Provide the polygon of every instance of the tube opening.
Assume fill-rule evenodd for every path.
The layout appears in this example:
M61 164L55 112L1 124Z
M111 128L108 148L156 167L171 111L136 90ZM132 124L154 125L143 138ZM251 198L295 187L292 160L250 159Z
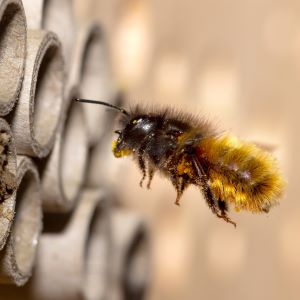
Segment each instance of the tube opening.
M62 103L63 75L63 70L62 65L63 63L60 49L55 45L51 45L46 51L41 63L38 73L35 96L33 130L34 137L40 145L45 145L49 140L56 127L59 120Z
M16 3L9 3L2 14L0 22L0 80L1 84L0 95L0 114L7 114L12 107L17 97L17 95L21 86L24 68L26 44L26 22L24 14L20 6Z
M84 119L82 109L79 105L71 105L65 125L64 131L62 137L61 163L60 164L62 180L62 184L63 190L68 201L72 201L77 195L83 181L84 176L86 168L87 156L88 151L87 146L87 139Z
M103 206L104 203L100 203L97 207L94 213L88 230L89 234L85 246L85 263L84 270L83 293L85 299L103 299L106 292L109 265L108 259L110 250L108 218L107 213L105 213Z
M34 174L29 169L24 175L18 189L16 201L17 204L16 209L16 215L12 231L16 262L21 272L25 274L30 272L34 260L41 228L41 205L39 205L40 199L38 182Z

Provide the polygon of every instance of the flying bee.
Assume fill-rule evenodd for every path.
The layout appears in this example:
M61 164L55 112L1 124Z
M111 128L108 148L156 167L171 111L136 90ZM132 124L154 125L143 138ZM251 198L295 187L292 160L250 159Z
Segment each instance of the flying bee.
M216 216L236 226L235 222L227 216L229 206L233 206L236 211L244 210L255 213L267 213L271 207L278 203L278 199L282 194L284 186L284 181L277 166L276 161L271 154L254 144L240 140L233 136L225 134L221 135L215 132L208 122L196 117L169 109L158 111L147 111L137 106L130 112L124 109L105 102L82 99L75 99L81 102L94 103L107 106L117 110L123 115L120 121L120 129L114 132L119 136L113 143L112 149L114 156L118 158L130 155L136 160L142 173L140 184L142 187L144 180L148 177L147 187L150 188L151 182L157 170L169 179L175 188L177 193L175 204L179 205L182 194L189 185L195 185L200 188L209 207Z

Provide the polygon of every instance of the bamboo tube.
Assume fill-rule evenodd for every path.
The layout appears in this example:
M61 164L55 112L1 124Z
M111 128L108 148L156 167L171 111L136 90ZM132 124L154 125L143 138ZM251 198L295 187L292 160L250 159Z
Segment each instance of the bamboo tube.
M110 186L119 178L118 173L118 162L114 156L111 150L111 144L113 139L111 135L112 128L109 128L107 134L102 137L101 141L94 146L90 148L89 153L89 157L87 170L86 177L86 185L93 187Z
M109 265L108 257L109 253L109 221L104 199L105 195L101 190L89 189L84 191L78 205L62 231L54 232L56 231L45 232L42 236L36 271L30 286L31 292L31 296L35 299L49 299L53 300L58 299L103 299L107 285L107 272Z
M28 31L27 48L27 54L24 80L19 99L14 112L12 123L12 130L16 141L17 153L40 157L46 156L52 148L54 142L55 132L59 122L62 109L63 93L63 60L61 50L61 46L57 38L53 33L42 31L33 31Z
M0 250L2 250L4 246L9 233L10 229L13 219L15 206L16 190L17 163L15 146L11 131L9 125L2 119L0 119L0 181L0 189L1 187L0 194Z
M103 128L104 132L101 137L98 143L90 147L88 164L86 178L86 185L93 187L101 187L106 186L111 188L112 184L113 186L119 178L118 173L119 169L119 165L113 154L111 150L111 146L112 142L116 137L112 137L113 133L116 119L116 113L113 111L106 111L103 122ZM119 94L114 101L117 105L122 106L123 98L122 94Z
M108 57L106 51L106 47L104 38L98 25L90 23L81 23L78 27L78 31L74 48L74 54L72 59L70 75L69 80L67 85L69 89L74 86L78 86L79 88L80 97L92 99L104 100L110 102L114 100L116 93L112 83L111 75L108 65ZM104 119L105 109L91 105L82 104L84 109L88 131L89 143L92 145L96 144L100 139L104 131L103 121Z
M23 0L23 4L25 11L27 19L27 25L29 29L41 29L42 17L43 4L44 0Z
M149 255L147 231L140 217L133 213L124 211L117 209L112 214L112 242L114 250L112 256L112 284L110 296L109 300L126 299L143 299L149 282Z
M57 133L54 148L49 157L45 161L45 167L41 170L42 184L42 190L43 206L46 211L53 212L65 212L71 210L77 198L82 184L86 168L88 149L88 144L84 117L82 107L75 102L73 102L67 114L66 120Z
M42 227L42 215L40 191L40 185L38 173L33 163L29 158L22 156L18 156L17 161L17 192L16 201L17 205L16 210L16 214L11 234L5 247L0 253L0 283L13 283L19 286L24 285L31 275L35 259L37 247Z
M24 73L26 50L26 20L22 2L18 0L0 0L0 80L0 116L3 116L7 114L11 111L17 100L21 87Z
M65 60L65 69L69 71L69 67L71 56L72 50L75 34L75 25L73 13L73 0L46 0L44 3L43 12L42 27L47 30L55 32L58 36L62 44L62 47Z

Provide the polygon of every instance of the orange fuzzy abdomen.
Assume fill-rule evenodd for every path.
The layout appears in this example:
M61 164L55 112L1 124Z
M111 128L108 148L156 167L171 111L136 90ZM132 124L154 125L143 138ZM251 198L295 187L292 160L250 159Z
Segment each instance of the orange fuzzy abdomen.
M277 203L278 199L283 192L284 182L277 167L275 159L268 153L250 143L243 142L231 136L224 136L205 139L200 142L197 149L197 155L202 163L206 164L207 174L209 181L208 183L214 197L232 204L236 210L246 210L256 212L268 211L271 206Z

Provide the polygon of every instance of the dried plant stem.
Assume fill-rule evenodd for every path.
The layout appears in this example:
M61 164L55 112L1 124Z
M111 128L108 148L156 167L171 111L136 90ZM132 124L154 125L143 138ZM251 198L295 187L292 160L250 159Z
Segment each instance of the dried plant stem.
M16 152L14 141L10 128L6 121L0 118L0 142L1 178L1 191L0 214L0 250L4 248L10 229L11 225L13 221L15 206L16 194L15 189L11 189L10 187L7 187L7 183L12 180L14 185L16 186L17 163Z
M60 43L57 38L53 33L31 29L28 33L27 46L27 54L24 80L19 99L14 114L12 124L12 128L16 141L17 153L32 156L43 157L47 155L53 146L55 134L60 119L63 97L63 61Z
M102 100L112 102L115 100L116 90L112 82L111 74L108 62L108 56L106 52L106 45L104 37L98 25L90 22L81 22L78 27L78 31L74 47L74 54L72 58L70 74L67 84L67 90L70 90L74 86L78 87L80 97L91 99ZM101 138L105 129L105 123L104 123L106 111L102 108L97 108L90 105L83 105L88 132L89 141L90 145L95 145Z
M11 111L17 100L21 88L24 72L26 53L26 20L22 2L18 0L0 0L0 47L1 51L0 58L0 116L6 115Z
M72 105L67 112L67 117L63 116L65 120L64 124L57 133L54 148L46 162L44 169L42 171L42 190L43 206L46 211L53 212L63 212L70 211L73 207L78 197L83 182L86 166L88 151L88 144L82 107L72 103Z
M101 190L89 189L83 191L82 196L75 210L62 231L57 232L45 233L42 238L36 271L31 287L32 296L36 299L78 299L85 294L84 299L101 299L104 295L107 284L107 276L109 248L109 225L108 212L105 207L104 202L104 194ZM89 287L87 292L85 286Z
M62 44L62 47L65 60L65 70L68 72L70 65L76 29L76 25L74 21L73 2L72 0L48 0L44 2L43 13L42 28L56 33L58 36Z
M25 284L31 275L33 266L35 261L36 251L42 227L42 213L40 191L40 184L37 170L33 163L29 158L22 156L18 156L17 161L17 203L16 214L11 233L5 247L0 254L0 283L13 283L19 286Z
M142 299L149 282L149 254L147 230L140 216L137 215L131 212L120 209L115 209L112 213L112 237L114 250L112 260L112 267L111 265L112 274L111 299Z

